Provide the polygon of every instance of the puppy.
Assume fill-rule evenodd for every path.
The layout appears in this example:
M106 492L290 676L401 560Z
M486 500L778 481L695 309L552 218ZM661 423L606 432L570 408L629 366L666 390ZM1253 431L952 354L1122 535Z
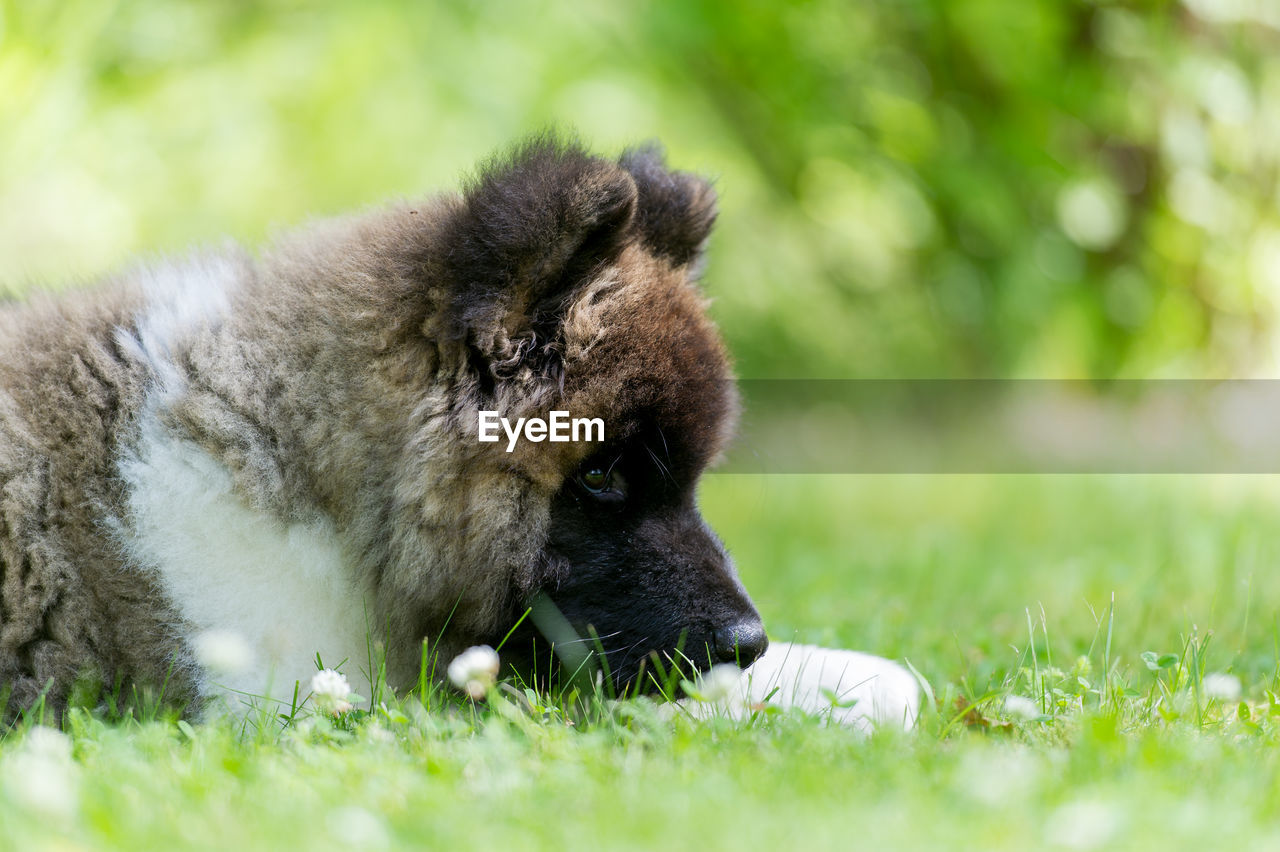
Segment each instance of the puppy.
M762 624L728 557L695 508L695 484L733 431L737 400L724 348L694 280L715 213L714 193L704 179L668 169L656 148L637 148L612 161L553 138L538 138L489 163L462 191L311 226L281 239L257 257L234 248L136 268L83 293L36 297L0 313L0 679L10 715L37 702L62 709L76 684L122 690L145 688L192 709L227 691L288 701L322 661L405 690L468 646L500 643L536 598L547 600L578 636L599 644L608 674L622 690L642 681L647 660L683 657L700 669L727 660L746 667L768 647ZM493 421L555 421L554 411L604 427L562 442L526 427L514 441L490 439ZM240 637L253 662L216 677L196 659L196 638L211 634ZM536 662L539 636L524 625L508 641L503 658Z

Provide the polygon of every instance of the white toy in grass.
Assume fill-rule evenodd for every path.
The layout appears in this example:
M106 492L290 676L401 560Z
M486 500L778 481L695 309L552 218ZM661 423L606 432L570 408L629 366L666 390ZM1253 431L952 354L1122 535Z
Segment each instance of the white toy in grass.
M918 718L920 703L920 688L916 677L904 667L890 660L861 652L774 641L760 659L738 675L735 687L727 692L722 689L723 673L713 672L718 682L714 700L687 699L681 702L686 711L700 717L722 714L740 717L769 706L785 710L796 710L865 732L880 728L911 729Z

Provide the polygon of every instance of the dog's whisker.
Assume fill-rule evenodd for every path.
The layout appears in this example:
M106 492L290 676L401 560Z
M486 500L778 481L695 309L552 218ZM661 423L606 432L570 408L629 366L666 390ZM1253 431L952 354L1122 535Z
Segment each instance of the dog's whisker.
M608 639L621 635L622 631L615 631L613 632L594 636L580 637L576 639L560 641L559 645L564 646L587 643L591 643Z
M651 448L646 444L644 448L663 476L667 481L674 483L675 481L668 468Z

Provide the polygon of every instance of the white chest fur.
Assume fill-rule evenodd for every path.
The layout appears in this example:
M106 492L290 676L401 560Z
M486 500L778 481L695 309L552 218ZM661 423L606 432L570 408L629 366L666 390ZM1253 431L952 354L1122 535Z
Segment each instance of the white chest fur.
M128 488L131 523L126 543L137 563L157 571L164 589L192 630L193 637L211 631L248 648L252 655L221 671L205 670L199 685L202 695L225 697L232 708L246 695L266 696L287 703L293 698L295 682L301 682L299 698L305 698L318 653L327 667L341 666L356 691L368 698L369 641L366 626L366 593L354 583L332 525L323 521L287 525L246 505L233 490L229 471L197 445L170 435L153 417L147 417L138 451L120 465Z

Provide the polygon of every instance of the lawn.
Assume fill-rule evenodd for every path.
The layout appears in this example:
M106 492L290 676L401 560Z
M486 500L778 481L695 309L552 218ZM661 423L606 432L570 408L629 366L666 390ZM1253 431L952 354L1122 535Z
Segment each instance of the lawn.
M1263 845L1276 839L1280 720L1276 681L1280 494L1271 479L1210 477L887 477L721 475L708 477L701 496L705 511L732 551L775 637L870 650L909 661L930 683L934 699L916 731L863 738L808 718L763 714L749 721L668 719L650 703L594 701L584 709L531 714L504 697L475 707L435 692L429 711L412 695L335 725L323 716L280 725L117 718L78 712L66 722L67 739L21 726L0 740L0 846L16 848L382 848L941 848L1225 848Z

